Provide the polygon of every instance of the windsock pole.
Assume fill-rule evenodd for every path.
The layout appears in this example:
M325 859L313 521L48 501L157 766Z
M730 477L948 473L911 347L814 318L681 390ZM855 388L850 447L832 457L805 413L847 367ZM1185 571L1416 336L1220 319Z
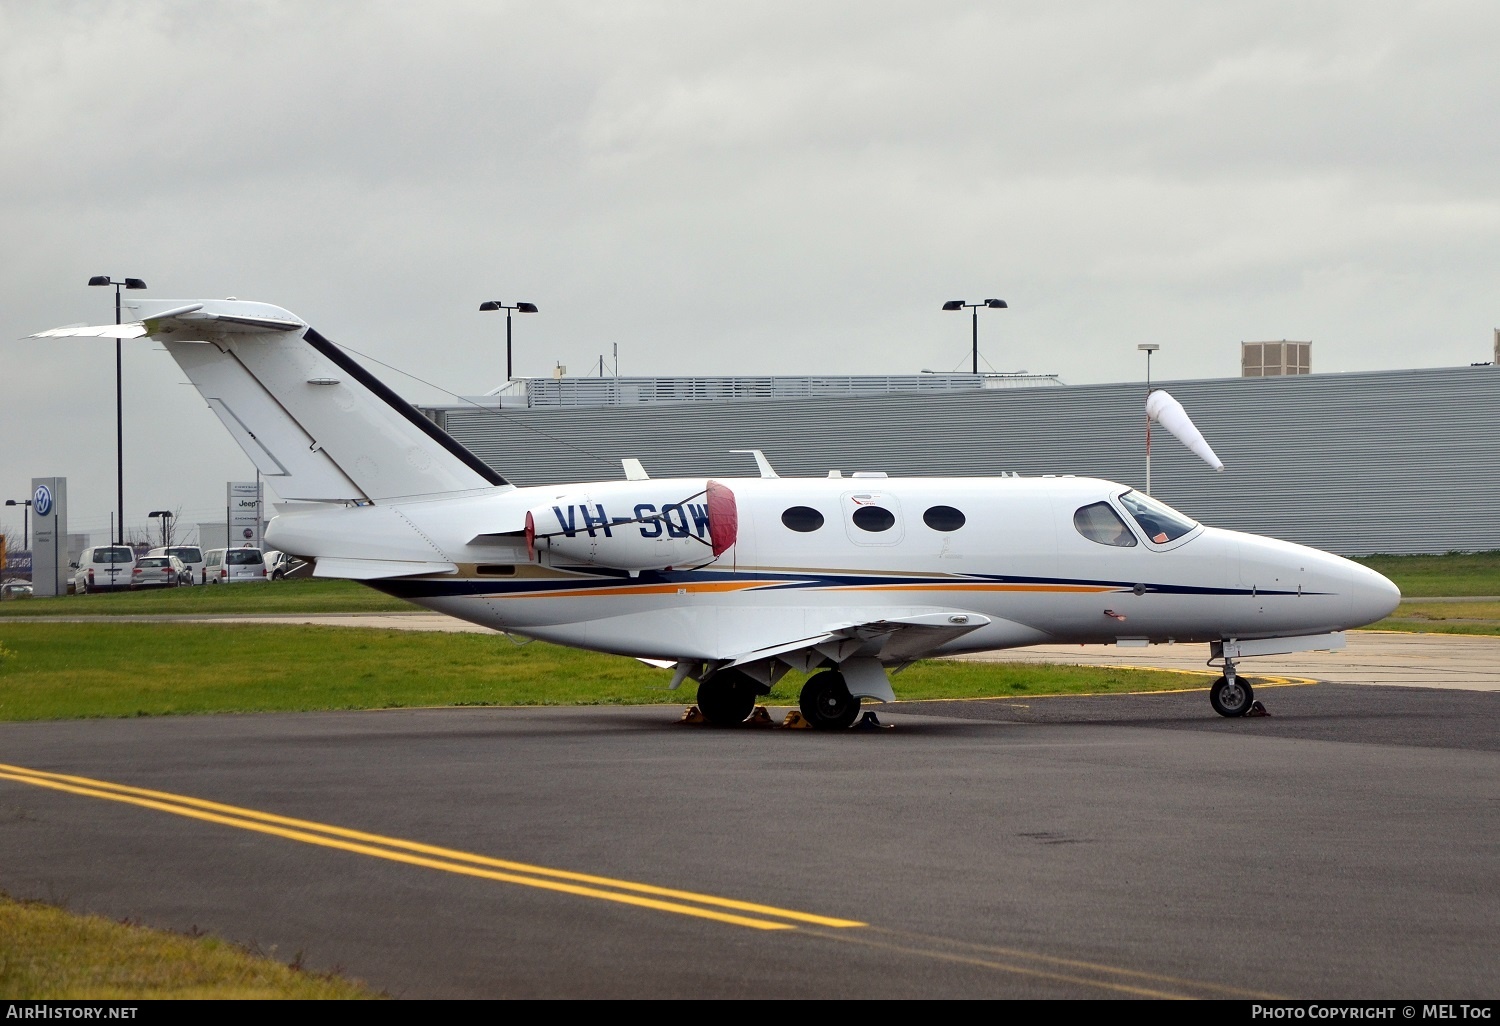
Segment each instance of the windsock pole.
M1146 468L1146 494L1151 495L1151 418L1148 413L1146 419L1145 442Z
M1151 355L1160 349L1160 345L1155 343L1144 343L1137 346L1138 350L1144 353L1146 357L1146 394L1148 405L1146 421L1145 443L1146 447L1146 483L1145 490L1148 496L1151 492L1151 462L1150 458L1151 438L1151 415L1149 409L1149 402L1152 390L1151 385Z

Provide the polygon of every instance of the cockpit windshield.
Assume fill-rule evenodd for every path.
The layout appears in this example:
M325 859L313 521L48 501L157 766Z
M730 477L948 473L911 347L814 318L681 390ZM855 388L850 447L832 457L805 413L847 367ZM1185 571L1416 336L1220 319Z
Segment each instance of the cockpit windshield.
M1074 516L1075 528L1086 538L1097 543L1119 547L1132 547L1137 545L1136 538L1119 515L1107 502L1096 502L1076 510Z
M1141 527L1148 538L1156 544L1164 544L1182 537L1197 527L1197 523L1163 503L1141 492L1127 491L1118 498L1121 503Z

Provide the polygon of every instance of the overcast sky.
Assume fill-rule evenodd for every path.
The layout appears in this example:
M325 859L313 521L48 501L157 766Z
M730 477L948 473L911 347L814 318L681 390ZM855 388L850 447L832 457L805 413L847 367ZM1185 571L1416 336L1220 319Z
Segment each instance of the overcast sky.
M112 290L84 287L92 274L145 278L153 299L237 296L285 306L332 339L458 394L485 392L504 380L504 317L477 312L481 300L534 301L542 312L515 320L517 374L589 371L617 343L625 374L909 373L967 368L971 322L942 301L1005 298L1011 308L981 315L980 351L993 369L1059 373L1070 384L1143 378L1140 342L1157 342L1156 379L1236 376L1241 340L1311 339L1314 372L1457 365L1491 359L1500 263L1500 6L1489 2L1313 3L699 2L85 2L0 0L0 499L28 496L32 476L68 477L72 529L107 534L115 503L114 342L105 340L17 341L49 326L113 321ZM163 350L139 339L124 345L127 526L164 507L191 521L221 518L225 480L253 479L254 470ZM372 367L414 402L441 400L442 392ZM0 525L20 533L14 507Z

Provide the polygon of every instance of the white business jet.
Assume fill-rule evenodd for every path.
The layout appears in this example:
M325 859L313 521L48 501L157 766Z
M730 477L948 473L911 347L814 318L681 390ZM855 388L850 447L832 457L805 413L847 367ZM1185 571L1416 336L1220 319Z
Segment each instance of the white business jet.
M1242 716L1253 706L1252 688L1235 670L1242 657L1338 648L1345 630L1386 617L1401 598L1390 580L1354 562L1311 548L1200 524L1135 489L1105 480L1072 477L890 478L877 474L784 479L754 450L759 477L724 479L651 479L636 459L623 459L624 480L514 487L295 315L275 306L235 300L127 302L135 323L58 329L35 336L151 337L164 345L283 502L266 533L267 544L315 563L314 576L357 580L418 605L517 635L642 659L674 670L671 687L695 680L699 709L715 725L739 724L788 669L811 674L800 694L800 712L817 729L849 728L858 718L861 700L894 701L889 674L923 658L1046 643L1110 644L1205 643L1224 674L1211 687L1210 702L1222 716ZM1180 406L1163 393L1153 393L1154 416L1169 427ZM1183 412L1174 430L1197 448L1196 432Z

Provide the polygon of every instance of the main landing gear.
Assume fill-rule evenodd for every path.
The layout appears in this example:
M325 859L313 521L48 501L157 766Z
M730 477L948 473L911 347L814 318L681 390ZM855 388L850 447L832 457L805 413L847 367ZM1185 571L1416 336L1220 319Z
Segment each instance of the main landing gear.
M1238 676L1232 659L1224 658L1224 675L1218 678L1212 686L1210 692L1210 702L1215 711L1222 716L1233 718L1246 715L1250 710L1254 702L1252 689L1248 681Z
M698 683L697 708L712 726L731 727L743 723L754 711L757 699L769 692L769 688L747 674L734 670L723 670ZM860 714L860 700L852 695L843 674L830 670L814 674L801 689L799 707L803 720L814 729L837 730L851 728Z
M724 670L698 683L697 702L699 710L711 725L725 727L738 725L747 719L754 710L757 697L770 691L747 675L734 670Z
M858 717L860 709L860 700L851 694L843 675L836 671L828 670L813 675L802 688L799 698L799 708L803 717L812 728L826 730L847 729L852 726Z

